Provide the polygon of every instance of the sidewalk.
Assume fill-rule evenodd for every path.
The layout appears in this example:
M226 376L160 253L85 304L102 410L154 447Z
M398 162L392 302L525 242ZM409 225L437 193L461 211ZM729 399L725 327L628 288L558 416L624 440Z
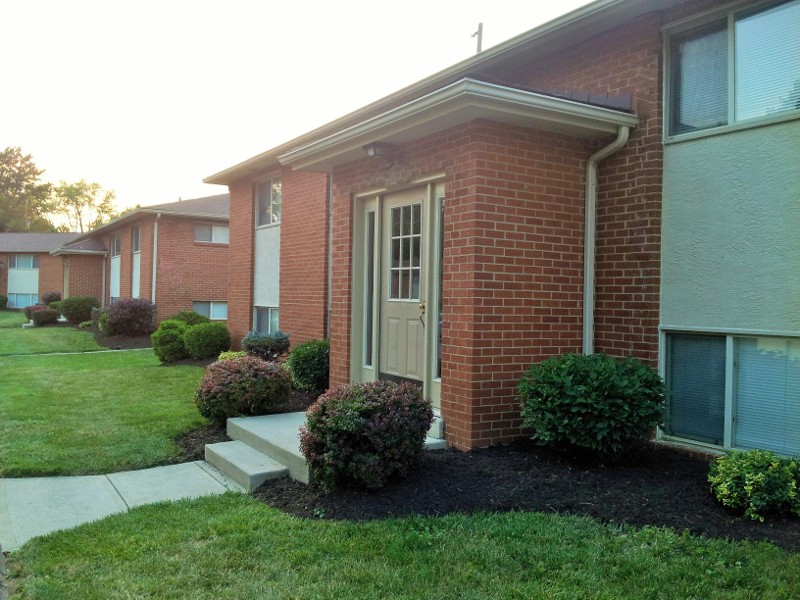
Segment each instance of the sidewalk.
M125 512L134 507L157 502L219 494L243 490L203 461L197 461L142 470L89 476L25 478L0 478L0 549L6 552L15 550L33 537L59 530L67 529L117 513Z

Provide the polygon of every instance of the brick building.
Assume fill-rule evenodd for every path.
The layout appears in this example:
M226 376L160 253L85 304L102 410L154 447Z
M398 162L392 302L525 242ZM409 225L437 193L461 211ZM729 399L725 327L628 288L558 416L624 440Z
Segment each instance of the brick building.
M62 260L49 254L63 245L76 239L81 234L75 233L0 233L0 295L8 296L8 307L13 308L23 308L37 303L42 294L49 291L61 291L64 285L65 272Z
M225 320L227 316L228 266L229 247L228 198L227 194L138 208L111 222L78 237L52 252L64 265L64 295L94 295L106 306L121 298L145 298L156 303L157 321L183 310L196 310L216 320Z
M314 131L207 178L206 182L228 185L231 197L230 329L240 335L252 328L286 330L294 342L330 335L332 384L381 378L417 381L441 412L448 442L462 449L502 442L521 434L515 387L528 365L563 352L633 355L661 369L670 390L667 420L658 435L687 443L717 447L759 447L800 454L800 151L799 2L748 3L713 0L599 0L430 77Z

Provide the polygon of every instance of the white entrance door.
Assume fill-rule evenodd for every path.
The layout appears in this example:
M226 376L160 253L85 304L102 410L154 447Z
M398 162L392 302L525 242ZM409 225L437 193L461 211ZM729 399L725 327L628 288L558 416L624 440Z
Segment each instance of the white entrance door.
M422 383L425 378L426 354L425 316L426 300L426 235L425 210L426 188L418 188L385 196L382 208L382 236L380 334L380 356L379 365L381 378L411 379Z

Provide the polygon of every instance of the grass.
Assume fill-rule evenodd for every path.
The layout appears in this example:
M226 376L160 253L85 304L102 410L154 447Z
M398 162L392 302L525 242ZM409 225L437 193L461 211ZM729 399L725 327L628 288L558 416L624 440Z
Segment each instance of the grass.
M247 496L230 495L144 507L69 531L35 539L10 556L7 564L12 599L182 598L448 598L471 599L488 598L673 599L783 599L800 597L800 558L765 543L737 543L699 538L655 528L636 529L602 524L587 518L533 513L507 513L392 520L361 523L303 520L290 517Z
M206 422L193 404L193 391L203 372L203 368L188 366L161 367L151 350L65 355L0 357L0 371L3 383L0 387L0 477L93 474L143 468L172 461L181 453L171 438Z
M91 333L87 331L82 331L66 326L50 326L46 327L22 328L21 324L27 322L23 313L14 311L0 311L0 356L71 352L86 352L104 349L96 344Z

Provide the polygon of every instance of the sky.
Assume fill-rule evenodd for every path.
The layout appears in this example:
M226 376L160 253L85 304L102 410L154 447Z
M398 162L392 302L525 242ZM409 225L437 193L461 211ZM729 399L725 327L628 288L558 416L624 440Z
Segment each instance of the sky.
M512 0L405 0L400 3L365 2L361 0L272 2L249 0L24 0L0 0L0 54L3 64L0 92L0 149L18 145L45 172L41 179L55 183L85 179L117 193L117 207L144 206L228 192L224 186L202 184L202 179L270 149L476 54L477 23L483 22L483 50L586 4L587 0L530 1Z

